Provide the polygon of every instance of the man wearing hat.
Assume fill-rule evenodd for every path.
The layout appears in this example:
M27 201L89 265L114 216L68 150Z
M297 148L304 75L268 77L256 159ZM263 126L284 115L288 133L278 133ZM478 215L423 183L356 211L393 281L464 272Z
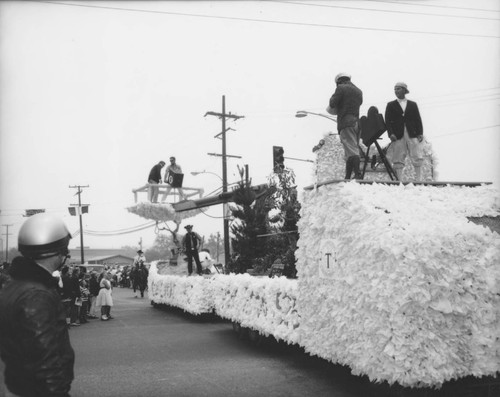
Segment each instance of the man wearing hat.
M138 265L140 262L144 263L146 262L146 258L142 250L140 248L137 252L137 254L134 258L134 267L137 263Z
M134 257L134 261L130 276L132 282L132 286L135 298L137 298L137 291L142 289L140 288L141 284L141 273L140 271L146 262L146 258L142 250L139 249L136 256ZM143 298L143 289L141 292Z
M353 172L356 179L361 179L360 166L360 153L359 144L360 134L359 115L360 107L363 102L363 98L362 91L351 82L351 76L346 73L340 73L335 77L336 89L329 102L329 108L334 109L337 115L337 127L340 137L341 142L344 148L346 164L346 172L345 179L350 179Z
M202 268L201 263L199 257L198 249L202 240L199 234L192 231L193 225L186 225L185 228L187 231L186 235L182 238L182 245L183 249L187 256L188 266L188 275L191 275L193 270L192 266L193 259L194 257L196 264L197 272L200 276L202 273Z
M406 95L409 91L406 83L402 82L395 83L394 91L397 99L388 103L386 107L385 118L388 134L392 142L391 146L393 167L399 181L401 181L405 164L406 156L409 155L415 170L415 177L418 182L422 179L422 174L423 152L421 143L423 140L423 126L417 103L406 99Z

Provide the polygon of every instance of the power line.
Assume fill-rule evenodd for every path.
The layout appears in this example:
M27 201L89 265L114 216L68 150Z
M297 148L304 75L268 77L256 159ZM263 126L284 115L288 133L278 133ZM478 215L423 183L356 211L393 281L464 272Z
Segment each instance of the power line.
M145 224L140 225L129 228L112 231L94 231L86 229L82 232L85 234L95 236L114 236L132 233L146 229L152 227L156 225L156 221L152 221ZM80 230L76 230L72 235L74 237L80 234Z
M499 94L495 94L491 97L487 96L467 98L461 99L454 99L446 101L439 102L421 102L421 107L436 107L440 108L445 107L456 105L465 105L479 102L490 101L497 101L500 99Z
M445 14L426 13L422 12L417 12L394 10L388 10L371 8L357 7L343 6L327 4L316 4L299 2L295 1L277 0L267 0L269 1L279 3L294 5L298 5L311 7L315 7L334 8L341 9L358 10L374 12L391 13L411 15L418 15L439 17L456 18L474 19L487 20L499 21L500 19L496 18L479 17L471 16L464 16Z
M428 97L424 97L421 99L430 99L443 97L450 96L457 96L465 94L487 91L498 90L500 89L500 87L494 87L490 88L485 88L472 90L457 92L456 93L442 94Z
M249 22L256 22L276 24L315 27L351 30L372 31L398 33L420 34L445 36L464 37L489 38L500 38L499 36L475 34L455 33L428 31L421 31L397 29L373 28L354 26L300 22L282 21L278 20L264 19L249 18L225 16L175 12L169 11L164 11L140 9L132 9L120 7L101 6L86 4L77 4L57 2L37 0L30 0L36 3L44 3L56 5L102 9L120 11L159 14L202 18L215 19L231 20Z
M461 134L469 132L473 132L481 130L494 128L500 126L500 124L496 124L496 125L487 126L479 128L477 128L466 130L458 131L450 133L434 136L433 139L437 138L444 137L448 136Z
M464 7L446 6L437 5L429 4L423 4L419 3L419 4L404 2L398 0L396 1L373 0L369 1L374 2L376 2L394 4L400 4L421 7L431 7L435 8L454 9L472 11L493 12L500 12L500 10L485 9L471 8Z

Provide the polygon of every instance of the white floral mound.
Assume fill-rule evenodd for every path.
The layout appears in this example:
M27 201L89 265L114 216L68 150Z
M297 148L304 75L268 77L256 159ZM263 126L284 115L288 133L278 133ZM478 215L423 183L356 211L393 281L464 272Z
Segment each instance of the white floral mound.
M338 134L333 134L329 133L324 135L323 139L324 143L322 147L316 151L316 157L314 181L318 183L330 180L340 180L345 178L345 159L344 150ZM424 159L422 166L422 173L423 181L433 181L436 177L436 171L437 161L430 143L425 139L422 145ZM391 180L384 166L377 167L377 171L371 170L371 165L368 163L364 180L387 181ZM415 171L409 157L407 156L403 173L403 181L415 180ZM371 159L372 155L380 156L375 145L371 145L368 157ZM389 148L387 155L390 162L392 152ZM363 151L366 151L366 146L362 145Z
M438 386L448 380L470 375L479 376L491 375L500 370L500 234L466 220L467 216L500 216L500 194L491 185L472 188L454 186L438 187L347 183L341 182L305 192L299 226L300 236L297 265L299 281L297 304L300 315L300 344L309 352L331 361L350 366L355 374L368 375L371 380L398 383L404 386Z
M292 344L299 342L299 316L296 308L297 294L297 281L284 278L254 277L247 274L237 275L215 275L211 277L168 275L158 273L158 262L152 262L148 279L149 297L152 302L180 308L185 311L194 315L214 312L221 317L232 321L257 331L264 335L271 335L288 343Z
M202 210L198 209L180 212L176 212L172 205L168 203L156 203L142 202L127 208L128 211L132 213L140 216L144 218L159 221L169 221L180 222L185 219L193 217L199 214Z
M157 262L153 262L150 267L148 282L148 295L151 301L158 304L164 304L178 308L195 315L213 312L212 279L201 276L191 276L163 275L158 273Z
M283 277L274 278L264 277L255 277L248 274L233 275L219 275L214 278L214 304L216 312L219 316L240 324L241 326L253 329L264 335L271 335L290 344L298 343L299 339L298 329L300 319L296 308L297 294L297 281L287 279Z

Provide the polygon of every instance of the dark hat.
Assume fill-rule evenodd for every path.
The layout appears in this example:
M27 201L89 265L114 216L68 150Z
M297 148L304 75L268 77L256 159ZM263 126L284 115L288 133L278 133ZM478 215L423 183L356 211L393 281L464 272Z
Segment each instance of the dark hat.
M143 251L139 249L137 252L138 253L143 253Z
M186 224L185 229L190 229L194 226L192 225L187 225Z

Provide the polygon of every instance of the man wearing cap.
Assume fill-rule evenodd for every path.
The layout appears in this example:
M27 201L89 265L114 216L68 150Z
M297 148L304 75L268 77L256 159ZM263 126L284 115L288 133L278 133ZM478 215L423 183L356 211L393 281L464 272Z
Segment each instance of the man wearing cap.
M182 238L182 245L183 249L187 256L188 266L188 275L191 275L193 271L193 257L196 263L197 273L199 275L203 274L202 273L202 268L199 256L198 249L202 240L199 234L192 231L193 225L186 225L185 228L187 231L186 235Z
M359 115L360 107L363 102L363 98L362 91L351 82L351 75L344 73L339 73L335 78L335 82L337 87L329 102L329 108L334 109L337 116L337 127L340 137L341 142L344 148L346 164L346 172L345 179L350 179L353 172L356 179L361 179L360 166L360 153L359 144L360 134Z
M406 156L409 155L415 170L415 177L417 181L421 181L422 175L423 152L421 143L423 140L423 126L417 103L406 99L406 96L409 92L407 85L403 82L399 82L395 84L394 91L397 99L388 103L386 107L385 116L385 120L388 134L392 142L391 146L393 167L398 180L401 181L405 164Z
M41 213L29 217L21 227L18 236L18 248L22 255L15 258L10 269L11 281L0 292L0 355L5 364L4 378L5 384L4 396L68 396L74 376L74 352L70 343L65 310L58 291L58 279L53 277L54 272L61 269L69 255L68 246L71 235L62 220L49 214Z
M161 183L161 170L165 165L165 161L160 161L159 163L153 166L149 174L148 179L148 184L157 184ZM158 201L159 187L157 186L150 186L148 192L148 198L150 202L155 203Z

